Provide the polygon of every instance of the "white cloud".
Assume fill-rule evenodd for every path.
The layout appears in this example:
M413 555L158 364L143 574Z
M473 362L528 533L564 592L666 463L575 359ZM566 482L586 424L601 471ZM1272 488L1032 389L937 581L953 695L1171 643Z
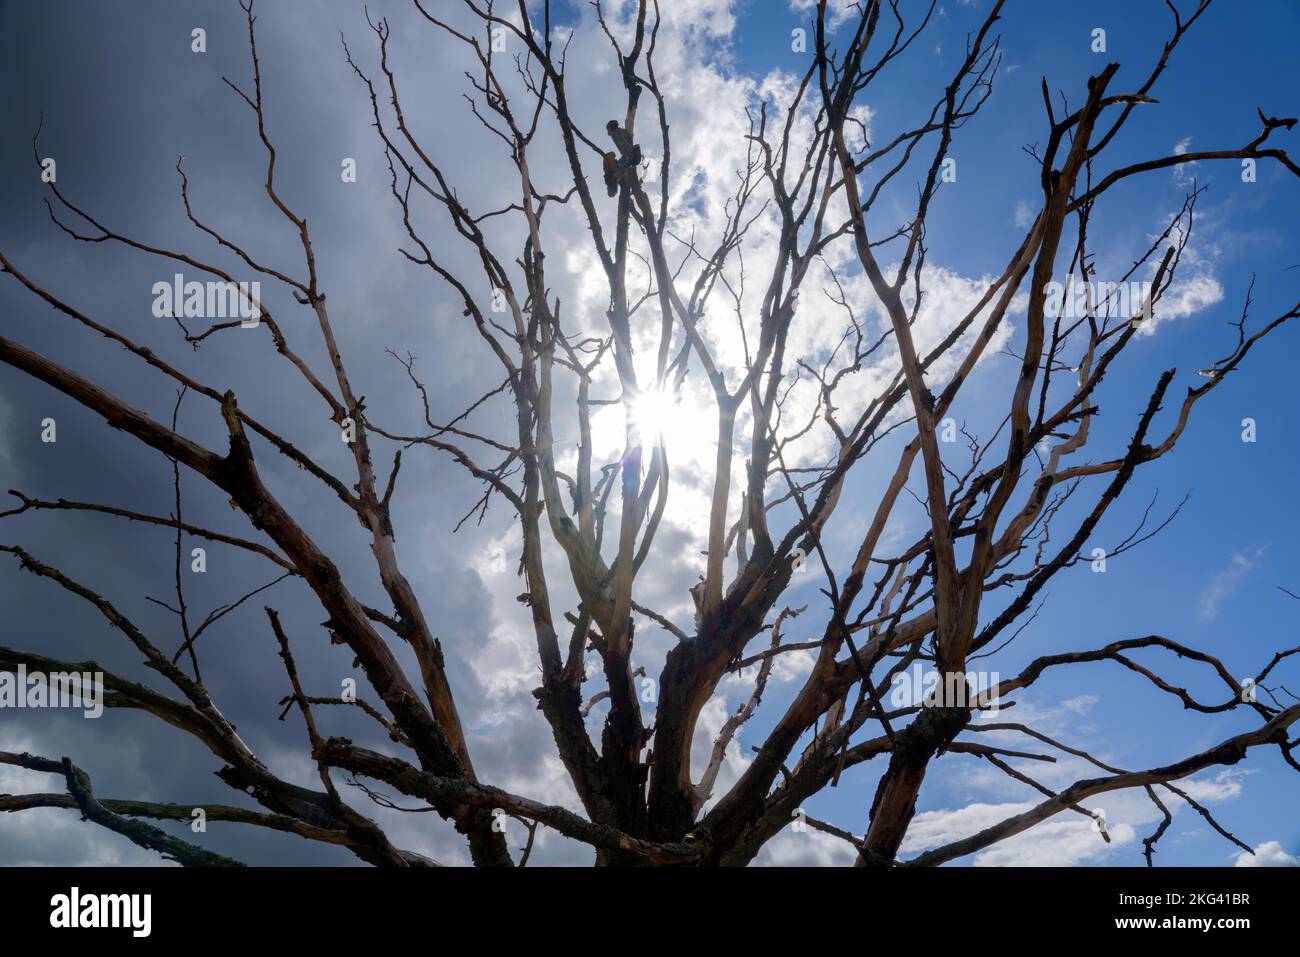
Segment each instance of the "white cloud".
M1181 219L1175 224L1166 241L1170 245L1183 244L1175 276L1155 307L1152 319L1138 326L1138 336L1151 335L1164 321L1182 319L1201 312L1221 302L1224 297L1224 289L1216 276L1222 251L1209 237L1219 222L1209 213L1197 211L1194 231L1187 220ZM1153 281L1161 256L1155 256L1147 265ZM1159 234L1153 232L1147 239L1154 242ZM1168 222L1159 225L1162 232Z
M794 867L820 867L847 866L853 863L857 855L856 850L846 841L810 827L800 833L788 827L766 843L753 862L755 866Z
M1036 215L1036 209L1028 202L1022 199L1016 201L1013 213L1013 222L1016 227L1020 229L1027 229L1032 225Z
M1195 801L1206 804L1220 802L1235 798L1243 794L1243 779L1254 773L1252 769L1234 768L1225 768L1210 778L1193 778L1176 785ZM1183 803L1181 799L1171 793L1170 798L1179 805Z
M1080 816L1067 812L998 844L976 855L973 862L976 866L1076 866L1087 863L1096 863L1116 849L1132 843L1137 838L1134 828L1126 823L1108 826L1111 843L1105 842L1090 821Z
M1217 279L1207 275L1196 275L1183 280L1176 280L1163 295L1152 322L1139 327L1143 334L1149 334L1161 320L1184 318L1202 311L1222 301L1224 294L1223 287Z
M1072 866L1102 858L1118 848L1133 842L1137 833L1132 823L1116 815L1111 806L1105 808L1110 844L1103 840L1091 821L1071 811L1064 811L1026 831L1001 841L974 855L970 861L977 866ZM936 810L917 814L901 848L906 857L965 838L1032 808L1036 802L994 804L979 802L961 808ZM1089 801L1085 806L1094 811L1102 805Z
M692 745L691 760L692 778L698 782L708 765L714 744L724 723L734 709L728 708L726 698L720 694L714 694L702 709L698 718ZM730 741L724 752L724 758L707 808L730 788L750 764L750 760L742 752L738 735Z
M980 866L1043 866L1109 863L1108 856L1124 847L1131 857L1136 836L1151 833L1164 815L1140 788L1108 792L1083 802L1088 809L1104 812L1111 844L1102 840L1087 819L1066 810L1024 832L973 855L969 861ZM939 765L961 789L970 804L918 813L902 846L906 857L967 837L1038 805L1043 797L985 762L966 761ZM1105 749L1114 739L1099 748L1089 738L1097 729L1080 721L1102 702L1096 695L1082 694L1054 703L1044 703L1043 698L1019 699L1012 719L1068 744L1093 751L1105 763L1125 764ZM1010 758L1010 766L1058 793L1076 781L1105 774L1086 759L1053 751L1014 731L991 731L978 734L978 742L1016 750L1032 750L1055 755L1055 763ZM1234 800L1244 793L1244 782L1254 771L1243 768L1225 768L1177 782L1179 788L1200 804L1212 805ZM1180 796L1159 788L1160 798L1175 819L1188 805ZM980 717L985 723L1002 720L1000 716Z
M747 164L749 121L745 111L761 100L769 105L769 130L783 125L786 117L772 107L790 101L799 79L778 69L760 77L736 75L716 53L725 46L734 25L731 2L709 0L673 7L657 50L657 69L673 125L670 233L691 237L700 250L711 249L726 228L736 188L736 171ZM688 590L703 570L715 459L715 412L712 392L694 362L666 434L673 469L670 500L655 549L637 581L637 600L687 627L695 614ZM488 697L480 717L483 734L508 737L519 722L542 722L530 693L538 684L537 650L529 610L515 599L525 586L518 572L517 526L506 525L485 548L466 554L484 587L491 620L488 636L469 647L475 673ZM550 278L567 314L598 325L608 305L608 288L581 217L559 209L548 221L548 248L556 250ZM785 352L818 367L840 347L847 315L827 294L834 286L827 264L815 263L804 284ZM978 300L993 278L963 276L939 264L927 263L921 277L922 301L913 331L918 350L931 349ZM600 75L609 44L588 12L576 25L569 63L569 86L603 90L581 104L583 126L598 129L617 108L617 88ZM775 266L781 224L774 206L762 211L762 194L751 208L759 215L747 232L741 314L760 316L765 283L756 280ZM733 389L745 362L745 345L730 296L720 288L709 301L700 329ZM889 326L847 240L825 251L870 343ZM850 421L897 373L897 351L887 344L866 367L847 377L837 395L840 421ZM694 744L695 773L701 773L718 727L751 692L754 668L726 679L701 716ZM592 419L596 463L615 461L622 447L623 411L606 405ZM656 677L674 639L657 626L638 618L635 663ZM547 534L543 549L556 617L576 604L563 553ZM835 448L831 431L821 422L784 450L791 466L823 461ZM642 380L652 377L660 327L648 308L632 330ZM806 374L787 399L784 414L789 432L812 417L819 394ZM814 657L802 651L777 658L768 689L804 678ZM576 428L556 422L556 455L562 470L576 465ZM721 793L747 763L738 742L731 743L716 793ZM564 176L565 159L557 152L532 159L535 176ZM794 141L809 141L815 133L816 111L806 107L792 122ZM594 396L618 396L619 386L610 363L593 378ZM625 2L605 7L616 37L625 35L632 6ZM638 134L648 160L660 159L654 125L642 120ZM747 402L738 423L737 449L747 448L752 422ZM984 353L994 356L1013 335L1009 317ZM945 358L930 373L939 382L955 371L957 359ZM678 286L689 290L700 264L688 258ZM634 262L629 287L644 290L650 277ZM600 703L592 710L588 728L598 737L605 710ZM582 691L587 698L605 687L598 669ZM605 528L618 528L619 502L613 495ZM746 456L736 455L732 488L740 487ZM833 223L847 215L838 196L828 217ZM864 106L856 116L868 133L873 115ZM652 178L646 185L656 205L659 182ZM747 328L750 347L757 341L757 325ZM971 344L978 320L957 349ZM653 719L653 703L642 703L648 723ZM803 639L792 623L789 640ZM519 787L531 795L533 786L522 780ZM683 252L669 245L674 263ZM550 773L533 761L532 773ZM728 276L738 290L738 270ZM810 9L796 0L793 12ZM909 306L915 288L906 284Z
M993 804L977 802L961 808L924 811L915 815L902 844L901 851L907 855L947 844L994 825L1007 818L1028 810L1032 807L1033 803Z
M1193 179L1193 168L1199 164L1195 161L1178 164L1172 167L1172 175L1175 183L1180 186L1188 185ZM1173 155L1181 156L1187 153L1193 138L1189 136L1180 140L1173 148Z
M1065 700L1061 702L1061 706L1066 710L1076 715L1087 715L1099 701L1098 696L1090 694L1083 694Z
M827 5L827 17L828 23L832 29L837 28L855 14L858 5L850 0L832 0ZM789 7L792 12L805 15L813 13L817 7L820 0L788 0Z
M1235 867L1300 867L1300 856L1293 855L1284 850L1278 841L1267 841L1255 847L1253 855L1244 851L1236 856Z
M1243 579L1248 575L1265 552L1263 546L1232 553L1226 567L1217 573L1201 593L1199 600L1200 611L1202 618L1209 620L1216 618L1223 604L1236 589Z

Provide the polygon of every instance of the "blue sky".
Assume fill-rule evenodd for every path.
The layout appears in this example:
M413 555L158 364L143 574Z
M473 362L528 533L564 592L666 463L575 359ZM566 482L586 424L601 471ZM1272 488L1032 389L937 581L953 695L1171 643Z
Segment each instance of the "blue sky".
M1300 453L1294 428L1300 409L1294 371L1297 329L1282 327L1236 376L1194 411L1192 423L1170 456L1144 467L1088 545L1110 546L1134 526L1158 489L1157 518L1191 494L1179 517L1162 533L1094 575L1085 563L1054 578L1042 614L1009 649L980 664L1007 677L1034 657L1155 633L1219 656L1239 677L1254 673L1278 650L1295 644L1298 604L1275 587L1294 584L1300 564L1299 521L1291 505ZM1014 223L1017 202L1037 203L1037 164L1019 148L1045 139L1040 80L1079 103L1084 79L1112 60L1122 63L1112 89L1134 89L1144 80L1173 24L1166 7L1155 3L1008 4L1000 28L1004 59L992 99L954 141L959 176L934 206L927 235L932 260L966 275L997 274L1022 231ZM1230 349L1251 273L1257 274L1251 324L1266 322L1295 304L1300 262L1300 184L1281 167L1260 165L1257 183L1242 183L1238 161L1199 162L1186 173L1208 189L1199 200L1192 244L1206 248L1224 298L1209 309L1164 324L1134 345L1108 387L1089 448L1120 451L1161 370L1179 371L1154 431L1163 439L1185 387L1201 383L1192 373ZM1270 115L1295 116L1300 6L1280 1L1210 9L1184 38L1153 94L1162 103L1140 108L1098 171L1171 152L1190 137L1190 150L1238 147L1259 133L1256 105ZM1192 714L1113 662L1062 668L1022 696L1022 703L1052 712L1063 739L1126 768L1161 765L1247 728L1251 718ZM961 62L966 33L978 27L989 3L941 3L934 30L867 100L887 131L929 107L939 81ZM1181 206L1187 185L1167 169L1144 175L1114 189L1095 219L1091 237L1102 277L1107 263L1124 268ZM1276 839L1293 855L1300 851L1296 777L1273 750L1252 753L1236 796L1212 806L1220 821L1252 845ZM744 5L734 50L738 69L762 69L774 60L799 63L787 40L799 20L759 2ZM1161 865L1230 863L1238 852L1184 808L1157 854ZM949 756L931 772L917 811L957 808L990 795L971 779L977 759ZM956 418L978 423L1002 404L1015 359L991 359L960 401ZM843 821L879 771L866 766L809 804L810 813ZM1181 663L1170 654L1139 653L1140 660L1213 701L1223 697L1207 667ZM1141 864L1140 839L1085 858L1081 864ZM1094 27L1107 29L1107 53L1089 50ZM1257 420L1258 441L1241 442L1241 419Z

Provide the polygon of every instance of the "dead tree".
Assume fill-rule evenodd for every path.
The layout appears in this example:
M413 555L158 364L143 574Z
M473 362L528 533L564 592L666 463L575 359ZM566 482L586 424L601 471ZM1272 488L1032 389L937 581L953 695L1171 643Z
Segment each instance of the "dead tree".
M146 711L191 735L221 763L220 777L266 810L207 807L210 816L343 846L374 865L424 864L343 799L334 779L341 771L401 793L455 822L478 865L514 864L493 811L551 830L593 847L598 864L744 865L844 770L877 758L884 767L874 794L861 796L861 838L849 828L811 822L854 843L860 865L936 865L973 853L1108 791L1142 787L1155 803L1183 777L1275 745L1292 767L1300 704L1255 699L1216 657L1158 635L1123 637L1097 648L1041 657L993 690L1003 702L1053 668L1097 661L1123 666L1198 713L1253 712L1257 725L1206 750L1141 771L1116 768L1023 724L974 721L979 702L887 705L891 678L920 661L964 687L970 662L1019 634L1048 581L1082 561L1082 549L1142 466L1172 452L1196 408L1300 307L1255 324L1244 309L1232 346L1180 397L1173 368L1156 374L1127 443L1082 460L1107 376L1141 374L1116 362L1171 288L1190 229L1197 189L1126 277L1153 274L1146 299L1131 318L1103 299L1075 318L1049 304L1049 282L1092 275L1091 215L1118 182L1185 163L1251 159L1300 171L1276 141L1297 122L1259 114L1260 133L1244 145L1110 165L1106 152L1136 112L1159 109L1150 93L1209 0L1186 16L1173 5L1173 32L1138 90L1115 89L1116 63L1054 97L1044 78L1038 211L998 277L934 347L918 348L913 330L925 293L926 223L955 140L992 94L1000 60L997 2L925 114L909 127L866 137L860 106L929 25L934 8L908 23L896 0L863 2L833 30L825 0L815 10L813 50L789 102L753 104L746 155L720 236L696 239L673 176L669 108L654 64L667 5L641 0L630 21L614 23L594 4L626 101L619 117L590 125L566 79L566 42L545 5L464 0L451 19L441 4L413 1L438 50L468 57L469 104L516 175L513 202L498 210L473 205L474 183L452 183L404 102L386 20L371 20L368 53L343 45L387 159L394 204L410 240L401 255L458 298L501 384L475 403L510 403L509 435L472 430L465 414L440 425L412 359L401 359L429 428L418 435L390 431L366 409L336 338L307 218L280 198L251 0L246 3L252 85L227 82L249 109L267 159L265 192L302 244L296 273L268 267L246 241L218 233L194 212L181 164L181 199L193 226L239 259L245 272L284 286L314 317L330 368L314 369L276 316L261 316L273 347L341 429L353 428L354 475L334 475L220 385L220 369L186 372L49 289L31 265L0 251L3 273L67 319L109 338L224 424L228 445L211 449L116 398L111 388L5 337L0 360L63 393L176 465L174 515L21 494L9 513L76 508L173 528L182 533L240 548L310 591L325 613L328 639L348 646L370 686L362 707L393 741L386 754L320 732L322 706L341 703L303 687L279 616L266 609L291 688L282 705L302 713L321 788L282 781L245 745L202 683L189 615L177 579L180 649L174 659L102 596L18 545L2 545L24 568L94 605L171 688L166 693L106 672L108 706ZM542 677L535 695L584 813L503 791L477 775L438 641L398 560L392 517L402 454L416 448L452 459L484 488L474 511L507 508L519 523L519 565ZM669 443L642 427L637 408L679 394L690 375L704 379L716 418L715 467L693 621L682 625L638 600L638 584L654 565L671 486ZM905 862L898 856L928 770L947 754L976 755L1044 795L1032 810ZM283 455L365 529L388 608L373 608L262 480L262 462ZM131 820L185 818L185 806L93 797L88 777L69 761L3 754L1 762L64 773L70 793L0 797L0 810L66 806L188 865L228 862ZM955 462L938 435L1021 295L1025 310L1018 375L1008 384L1004 427ZM607 296L605 315L575 315L551 289L548 222L557 210L582 218ZM715 794L722 757L761 700L774 660L796 649L813 652L812 670L736 782ZM121 234L53 183L50 215L75 241L116 244L231 284L238 276L202 256ZM822 543L853 472L869 460L887 479L851 563L838 567ZM752 695L725 725L702 774L689 760L702 709L731 672L755 676ZM179 494L181 469L213 485L253 526L237 535L183 522ZM844 316L839 345L820 357L790 352L800 296L828 295ZM1200 701L1130 655L1144 648L1201 663L1223 680L1223 700ZM637 623L672 634L651 721L638 700ZM1053 792L1007 762L1061 751L1090 760L1099 774ZM881 536L906 492L924 503L929 525L907 548L885 550ZM623 448L611 461L598 461L592 415L611 402L623 408ZM744 253L760 215L773 217L773 268L745 275ZM914 210L900 223L876 206L883 190L905 179L919 182ZM796 610L786 603L793 577L804 567L824 580L824 603ZM827 254L847 248L870 289L865 302L847 294ZM0 647L0 668L104 669ZM743 364L720 358L717 326L734 320L744 344ZM498 249L485 224L496 218L518 225L522 246ZM1013 751L978 740L992 730L1019 732L1035 751ZM443 261L452 243L468 248L482 273L463 275ZM795 442L815 429L828 438L818 459L796 454ZM238 322L181 331L196 348ZM860 317L875 307L889 320L876 339ZM801 612L812 638L787 642L790 621ZM1279 652L1253 679L1260 687L1295 648ZM881 441L910 435L897 456L881 462ZM565 162L533 165L548 137ZM405 642L419 671L408 675L393 651ZM575 608L555 604L559 581L578 595ZM1065 530L1066 500L1091 502ZM1120 546L1131 548L1153 532L1138 528ZM885 369L873 390L857 372ZM797 421L794 394L814 396Z

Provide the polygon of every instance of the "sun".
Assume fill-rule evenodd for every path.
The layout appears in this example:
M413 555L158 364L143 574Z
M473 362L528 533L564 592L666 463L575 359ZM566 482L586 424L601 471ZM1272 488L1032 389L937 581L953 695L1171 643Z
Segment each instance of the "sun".
M653 389L642 393L632 402L630 413L633 430L633 441L645 446L654 446L663 438L671 437L675 425L681 421L682 407L680 400L669 391L657 389Z
M664 388L650 388L642 392L626 406L617 403L607 406L593 418L592 429L596 455L609 454L618 455L628 440L645 450L654 449L662 440L671 460L682 465L707 465L716 457L717 427L716 409L711 409L705 397L692 395L687 389L677 392ZM625 431L630 422L631 428L630 438Z

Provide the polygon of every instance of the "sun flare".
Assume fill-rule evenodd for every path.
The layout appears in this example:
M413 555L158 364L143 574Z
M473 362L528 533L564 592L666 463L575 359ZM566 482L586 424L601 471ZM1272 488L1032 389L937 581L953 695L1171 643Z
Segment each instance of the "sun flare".
M667 438L671 437L675 425L680 419L682 411L680 400L668 391L656 389L642 393L631 405L631 419L633 430L633 441L638 442L644 446L652 446L658 443L661 437Z
M626 407L621 404L610 404L593 418L593 442L597 455L619 455L629 442L646 450L652 449L662 441L672 461L682 465L711 463L716 455L717 424L716 409L711 408L704 397L698 397L686 390L676 395L670 390L657 388L644 391Z

